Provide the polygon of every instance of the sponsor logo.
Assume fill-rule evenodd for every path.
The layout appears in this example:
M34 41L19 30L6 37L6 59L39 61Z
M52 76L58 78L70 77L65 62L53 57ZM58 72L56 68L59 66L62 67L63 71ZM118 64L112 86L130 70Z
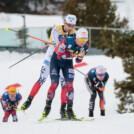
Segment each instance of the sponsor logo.
M45 59L44 64L46 64L48 67L50 64L50 62L46 60Z
M74 78L74 74L69 74L69 78Z
M51 75L58 75L58 74L55 68L54 68L51 73Z
M69 69L69 73L74 73L74 70L73 69Z

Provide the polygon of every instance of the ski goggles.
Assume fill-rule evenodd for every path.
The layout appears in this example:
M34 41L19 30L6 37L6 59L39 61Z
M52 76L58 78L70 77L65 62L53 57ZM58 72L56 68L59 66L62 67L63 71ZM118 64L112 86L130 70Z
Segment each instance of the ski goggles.
M79 39L80 42L87 42L89 40L87 39Z
M96 74L100 77L102 77L106 74Z
M70 24L66 23L68 27L74 28L75 25Z

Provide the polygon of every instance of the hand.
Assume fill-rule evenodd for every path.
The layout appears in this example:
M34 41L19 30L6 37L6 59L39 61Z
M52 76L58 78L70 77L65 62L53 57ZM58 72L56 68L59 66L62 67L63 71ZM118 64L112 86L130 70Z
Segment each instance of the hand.
M7 106L6 108L5 106L5 111L10 111L12 109Z
M84 48L81 48L78 54L78 57L84 57L85 56L85 52Z
M75 60L77 64L78 63L82 62L82 59L79 59L78 56Z
M62 55L63 54L59 52L57 55L57 59L60 60Z
M16 102L12 105L13 109L16 109L18 105L18 103Z
M97 89L101 88L104 88L104 83L100 81L98 82L93 86L96 87Z
M10 110L12 108L12 104L9 102L8 101L7 105Z

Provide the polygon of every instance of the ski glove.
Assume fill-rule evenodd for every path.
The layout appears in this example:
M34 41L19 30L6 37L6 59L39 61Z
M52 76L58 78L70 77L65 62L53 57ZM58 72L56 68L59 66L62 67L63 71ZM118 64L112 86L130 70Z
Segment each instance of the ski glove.
M104 89L104 83L100 81L96 83L95 86L99 91L103 91Z

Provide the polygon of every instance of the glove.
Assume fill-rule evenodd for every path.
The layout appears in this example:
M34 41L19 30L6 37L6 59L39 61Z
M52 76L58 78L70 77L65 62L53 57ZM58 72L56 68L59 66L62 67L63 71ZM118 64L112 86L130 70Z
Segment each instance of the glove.
M93 86L96 87L99 91L103 91L104 89L104 83L100 81L98 82Z
M12 109L7 106L6 108L5 106L5 111L10 111Z
M12 105L13 109L17 109L18 103L16 102Z
M82 62L82 59L79 59L78 56L75 60L77 64L78 63Z
M60 60L62 55L64 54L60 52L58 52L57 57L58 60Z
M7 106L10 110L12 108L12 104L8 102L7 105Z
M81 48L77 56L78 56L78 57L83 59L84 55L85 57L85 52L84 48Z

